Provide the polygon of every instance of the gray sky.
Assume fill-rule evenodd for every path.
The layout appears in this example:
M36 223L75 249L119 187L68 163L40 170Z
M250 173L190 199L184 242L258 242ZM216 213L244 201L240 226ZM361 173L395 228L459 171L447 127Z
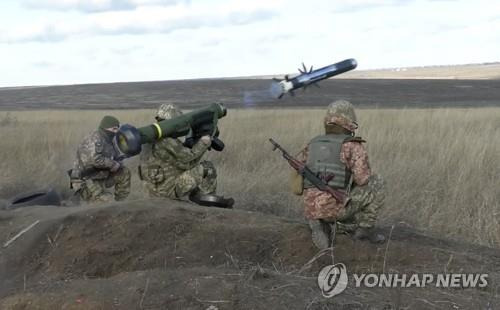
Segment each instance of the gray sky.
M2 0L0 4L0 86L42 85L178 79L235 76L260 75L294 72L301 62L319 67L348 58L356 58L359 64L358 69L474 63L500 61L500 1L432 0L346 0L342 1L312 0L304 1L258 0L248 1L210 0Z

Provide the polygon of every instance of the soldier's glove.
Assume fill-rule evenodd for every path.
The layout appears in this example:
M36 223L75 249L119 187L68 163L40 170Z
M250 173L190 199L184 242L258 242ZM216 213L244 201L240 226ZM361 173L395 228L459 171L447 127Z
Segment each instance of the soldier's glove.
M212 141L212 140L211 136L207 135L203 136L199 139L206 145L211 145Z
M113 173L117 172L121 167L121 163L117 161L116 160L110 170Z

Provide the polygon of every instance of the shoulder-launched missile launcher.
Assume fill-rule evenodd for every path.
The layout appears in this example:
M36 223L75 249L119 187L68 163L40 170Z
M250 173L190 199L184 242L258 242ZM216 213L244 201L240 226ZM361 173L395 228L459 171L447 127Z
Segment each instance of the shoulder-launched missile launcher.
M218 120L227 115L227 110L221 103L214 103L209 106L186 113L172 119L165 120L143 127L137 128L129 124L122 125L119 130L115 138L114 145L123 157L131 157L139 154L142 148L142 144L154 142L165 137L177 137L188 136L192 140L207 134L213 136L212 149L221 150L225 146L217 137L218 133L217 126Z

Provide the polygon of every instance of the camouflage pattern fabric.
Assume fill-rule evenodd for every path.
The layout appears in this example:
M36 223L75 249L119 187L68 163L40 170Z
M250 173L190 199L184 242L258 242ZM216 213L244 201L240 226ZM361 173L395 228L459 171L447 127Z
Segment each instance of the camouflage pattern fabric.
M91 169L101 170L92 175L92 179L106 179L109 175L109 170L114 166L116 162L114 159L118 156L113 146L111 138L107 136L104 130L98 130L91 133L85 137L80 145L78 146L76 159L74 163L74 168L80 171L83 171Z
M79 191L80 196L85 202L92 203L117 201L121 201L127 198L130 192L130 183L131 175L130 170L126 167L122 166L119 170L114 173L110 173L109 177L105 179L86 179ZM109 188L114 186L114 194L107 190Z
M380 175L375 174L370 176L366 185L354 187L349 195L351 200L346 207L342 209L338 215L337 219L339 223L338 231L341 233L354 231L354 229L358 227L365 228L371 228L375 225L379 212L385 201L385 183L383 179Z
M338 230L351 231L359 226L368 228L373 226L376 220L378 211L383 204L385 195L383 194L384 183L381 177L377 175L372 175L366 150L361 142L345 142L342 147L340 156L342 161L352 173L353 181L353 187L349 194L351 201L346 207L342 202L336 201L329 193L323 192L315 188L305 189L303 194L304 204L304 215L308 220L321 219L327 221L339 221ZM298 154L298 159L304 162L307 160L308 152L308 146Z
M306 205L305 212L305 216L309 219L321 219L328 222L337 221L337 232L342 233L353 232L357 227L370 228L374 226L376 222L379 210L383 205L385 198L385 183L381 176L375 174L370 176L366 185L360 186L354 186L349 196L352 200L344 207L338 204L334 198L329 194L312 188L304 191L304 200Z
M176 105L172 104L161 104L159 108L156 115L156 118L159 119L165 120L174 118L178 116L182 115L182 112Z
M304 214L307 219L333 219L337 218L338 213L343 209L343 204L337 202L329 193L321 191L316 188L309 188L304 190L303 196L304 206L305 204Z
M336 124L352 132L353 132L358 128L357 119L354 109L353 105L349 101L343 100L337 100L332 103L328 106L326 115L324 119L324 124Z
M207 161L203 161L198 165L194 167L194 168L183 173L176 179L175 184L175 191L176 197L182 197L187 195L195 189L197 188L204 194L214 193L216 191L217 183L216 178L217 174L214 166L211 162Z
M217 185L216 179L217 175L215 167L211 162L200 160L209 147L200 140L191 149L184 147L182 143L179 139L169 138L165 138L151 145L149 151L146 151L141 154L141 172L144 183L150 195L154 197L174 198L180 198L187 195L197 188L204 194L215 193Z
M115 159L118 155L115 150L112 143L112 136L107 134L103 129L92 132L86 136L78 147L76 159L73 168L81 172L88 171L93 171L81 181L81 185L76 190L82 200L88 202L105 202L124 199L130 194L130 182L131 174L128 168L122 166L115 172L109 171L118 163ZM106 189L114 186L115 190L114 195Z

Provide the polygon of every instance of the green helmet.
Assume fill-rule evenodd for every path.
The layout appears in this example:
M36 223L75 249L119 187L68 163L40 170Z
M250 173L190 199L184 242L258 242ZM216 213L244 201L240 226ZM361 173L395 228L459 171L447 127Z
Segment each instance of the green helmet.
M325 125L332 124L336 124L352 132L353 132L358 128L357 119L354 109L354 107L349 101L345 100L338 100L331 103L328 107L326 115L324 121Z
M171 119L176 117L182 115L182 111L175 105L173 104L162 104L159 108L156 115L156 119L158 120L162 120Z
M99 127L103 129L105 129L115 127L119 127L120 125L119 121L116 117L108 115L104 116L100 123Z

